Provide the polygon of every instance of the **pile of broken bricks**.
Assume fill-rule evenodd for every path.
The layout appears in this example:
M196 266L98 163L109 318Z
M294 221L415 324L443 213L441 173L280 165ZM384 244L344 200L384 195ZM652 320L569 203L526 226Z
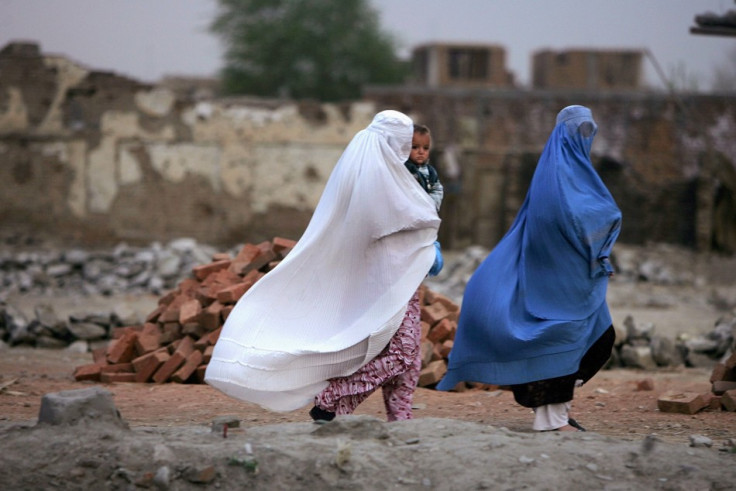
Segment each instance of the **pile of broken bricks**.
M662 394L657 401L659 410L663 412L693 414L705 409L717 410L736 411L736 351L732 351L729 357L722 362L717 362L712 371L710 379L711 387L711 392L707 393L685 392L672 391Z
M147 316L143 324L115 328L107 345L92 351L93 362L75 368L74 378L79 381L85 380L105 383L124 382L147 383L203 383L205 370L225 320L243 294L282 260L296 244L293 240L277 237L272 240L257 244L245 244L233 258L227 253L215 253L210 263L194 266L191 275L158 300L158 307ZM421 345L422 369L419 380L419 387L433 387L447 371L447 357L452 347L460 308L447 297L422 286L420 292L422 339Z

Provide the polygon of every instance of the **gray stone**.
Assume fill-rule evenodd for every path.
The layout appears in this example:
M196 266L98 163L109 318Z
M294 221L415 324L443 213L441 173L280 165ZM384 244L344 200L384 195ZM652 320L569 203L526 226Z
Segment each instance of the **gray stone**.
M658 366L676 366L682 364L682 359L672 340L659 336L653 336L650 345L652 357L655 362Z
M123 427L127 427L114 404L112 394L102 387L96 386L87 388L46 394L42 397L38 420L38 424L63 425L73 425L83 422L107 422Z
M629 367L639 368L647 370L651 370L656 368L656 364L652 356L651 348L648 346L633 347L629 345L624 345L621 349L621 361L624 366Z
M88 322L70 322L69 329L74 339L87 340L95 340L105 338L107 335L107 329L97 324Z

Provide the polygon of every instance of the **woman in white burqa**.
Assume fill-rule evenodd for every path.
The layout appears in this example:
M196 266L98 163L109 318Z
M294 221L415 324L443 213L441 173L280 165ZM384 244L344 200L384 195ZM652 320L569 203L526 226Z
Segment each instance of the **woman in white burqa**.
M411 150L413 122L406 114L389 110L378 113L369 126L355 135L336 164L310 222L296 246L281 263L259 281L241 298L227 319L206 370L205 381L230 396L278 411L289 411L314 403L311 414L314 419L331 419L336 414L346 414L380 386L383 390L389 420L411 418L410 395L406 414L406 393L392 396L390 387L409 371L413 375L398 385L415 385L419 367L419 313L417 289L436 260L435 242L440 221L433 202L403 165ZM389 407L398 397L403 403L399 410Z

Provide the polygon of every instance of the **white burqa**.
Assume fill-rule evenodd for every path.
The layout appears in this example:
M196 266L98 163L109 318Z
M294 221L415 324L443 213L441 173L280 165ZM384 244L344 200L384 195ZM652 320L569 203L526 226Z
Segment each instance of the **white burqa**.
M255 403L272 410L289 411L310 404L331 378L349 375L375 357L386 345L401 323L409 301L435 260L434 244L440 222L433 201L404 166L411 148L413 124L409 117L397 111L384 111L377 114L369 126L355 135L336 164L305 233L283 261L254 285L237 303L224 325L205 374L205 382L235 398Z

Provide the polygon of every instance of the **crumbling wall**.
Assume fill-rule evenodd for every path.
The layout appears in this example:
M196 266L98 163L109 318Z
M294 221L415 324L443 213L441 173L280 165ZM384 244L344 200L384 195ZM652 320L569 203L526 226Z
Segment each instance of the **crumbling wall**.
M35 44L10 44L0 51L0 181L4 184L0 199L0 230L4 233L41 233L67 243L107 244L120 242L143 243L186 237L221 246L269 240L275 236L298 238L307 224L336 160L355 133L369 124L376 111L387 108L402 110L433 129L434 162L439 168L446 191L440 236L445 248L478 244L491 247L506 231L521 204L536 163L560 109L572 103L591 107L600 129L593 147L593 159L624 213L622 240L633 243L660 241L731 252L736 251L736 145L736 96L689 95L678 97L648 92L536 91L411 87L367 87L364 100L342 105L243 98L233 99L192 97L163 85L144 84L112 73L90 70L60 56L44 56ZM459 174L448 171L445 152L452 148L459 157Z
M35 44L10 44L0 52L0 179L5 185L0 197L0 224L4 231L43 233L63 241L103 242L166 240L184 235L215 244L269 239L276 235L298 236L306 225L335 162L353 135L369 123L374 113L373 104L357 102L344 107L303 102L275 102L251 99L198 101L182 99L168 88L139 83L113 73L91 71L62 58L42 56Z
M413 114L415 118L431 127L441 178L443 169L442 154L446 147L459 147L462 172L460 198L452 201L455 209L444 209L440 214L461 221L453 225L453 236L445 234L449 227L441 227L440 236L447 245L458 247L471 244L494 245L509 227L525 195L536 162L554 125L557 113L567 105L580 104L591 108L599 129L592 151L592 160L623 211L624 221L621 239L630 243L663 242L736 253L736 185L732 177L736 168L736 97L724 95L673 95L647 92L547 91L446 91L407 87L371 87L365 97L376 102L376 108L393 107Z

